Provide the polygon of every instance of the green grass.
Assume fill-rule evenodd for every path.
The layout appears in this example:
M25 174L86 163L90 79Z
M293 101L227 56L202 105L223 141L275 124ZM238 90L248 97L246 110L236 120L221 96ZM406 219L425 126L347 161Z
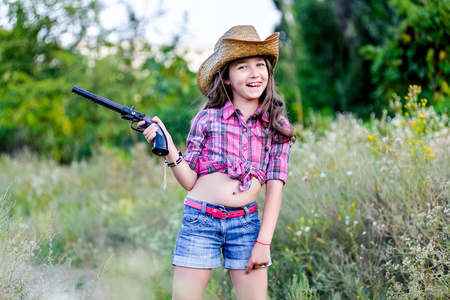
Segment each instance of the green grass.
M403 105L396 98L391 102L396 116L370 120L364 124L352 116L344 114L331 118L314 116L308 129L297 129L298 141L292 147L288 182L284 189L283 204L272 247L273 266L269 268L270 299L447 299L449 295L449 231L450 134L447 115L438 115L417 98L417 87L412 87ZM0 187L4 190L11 186L2 198L1 239L2 262L17 261L20 267L4 267L0 276L3 298L12 298L27 290L37 295L40 291L33 282L37 275L47 272L47 282L63 294L103 299L171 299L172 269L170 259L180 223L184 193L171 174L167 173L167 189L163 188L164 176L162 159L149 155L149 145L138 144L129 152L101 147L90 160L66 165L59 165L30 153L0 157ZM213 273L206 295L206 299L235 299L227 272L218 268ZM13 283L9 278L18 279Z

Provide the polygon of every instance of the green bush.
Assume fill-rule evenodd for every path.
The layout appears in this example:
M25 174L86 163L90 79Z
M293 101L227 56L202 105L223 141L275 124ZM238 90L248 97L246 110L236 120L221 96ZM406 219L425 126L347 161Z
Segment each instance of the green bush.
M322 299L338 298L343 299L396 297L402 294L409 299L421 298L426 295L436 299L445 299L448 295L449 277L446 271L449 266L448 222L450 214L448 185L450 173L449 158L450 135L447 115L437 115L433 108L425 106L426 99L418 100L419 87L412 86L404 104L397 97L391 101L396 117L383 120L372 119L366 126L350 115L339 115L337 120L320 136L306 129L299 133L300 140L292 149L289 181L285 188L284 201L275 241L274 255L276 268L272 272L272 289L282 296L292 274L306 273L313 287ZM415 242L408 245L405 240Z

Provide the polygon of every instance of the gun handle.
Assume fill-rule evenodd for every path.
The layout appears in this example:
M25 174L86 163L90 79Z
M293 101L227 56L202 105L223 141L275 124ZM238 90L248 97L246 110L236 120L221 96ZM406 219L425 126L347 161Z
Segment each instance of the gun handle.
M164 132L158 124L156 124L158 128L155 139L154 140L154 147L152 148L152 152L157 155L160 156L167 156L169 152L168 149L167 140Z
M155 123L158 128L157 133L156 131L156 136L153 142L154 143L154 147L152 148L152 152L157 155L160 156L167 156L169 152L168 150L167 139L164 132L159 125ZM147 121L145 125L137 127L133 127L133 124L138 121L135 121L131 123L131 128L136 131L143 132L147 127L151 125L151 123Z

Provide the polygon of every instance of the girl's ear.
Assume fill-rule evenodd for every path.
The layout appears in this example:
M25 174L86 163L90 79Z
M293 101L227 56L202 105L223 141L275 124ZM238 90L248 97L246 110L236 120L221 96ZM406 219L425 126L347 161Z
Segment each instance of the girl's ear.
M231 83L229 79L223 79L223 83L226 85L230 85Z

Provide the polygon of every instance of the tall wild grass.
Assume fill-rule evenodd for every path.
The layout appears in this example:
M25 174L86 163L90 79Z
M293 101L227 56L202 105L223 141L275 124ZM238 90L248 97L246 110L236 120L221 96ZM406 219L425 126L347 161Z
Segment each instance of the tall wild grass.
M449 227L450 135L447 115L437 115L424 99L419 99L420 88L413 85L404 100L393 96L391 114L364 123L351 115L341 114L332 119L313 114L311 126L297 129L298 141L292 146L289 178L284 190L282 209L271 249L274 264L269 269L269 299L449 299L450 232ZM72 262L60 271L53 271L52 280L64 275L76 281L75 287L65 291L67 295L83 295L83 289L95 283L96 290L85 294L95 299L171 299L172 268L170 261L182 211L184 193L171 174L167 173L167 188L163 189L164 171L162 159L149 155L148 145L139 142L130 153L101 147L90 160L62 166L28 153L0 157L0 186L5 190L14 182L2 199L1 225L2 269L0 286L2 295L15 299L32 285L33 274L40 274L50 262L62 259ZM215 269L207 289L205 299L235 299L227 270ZM91 275L106 267L108 272L97 279ZM20 262L20 268L12 266L13 261Z

